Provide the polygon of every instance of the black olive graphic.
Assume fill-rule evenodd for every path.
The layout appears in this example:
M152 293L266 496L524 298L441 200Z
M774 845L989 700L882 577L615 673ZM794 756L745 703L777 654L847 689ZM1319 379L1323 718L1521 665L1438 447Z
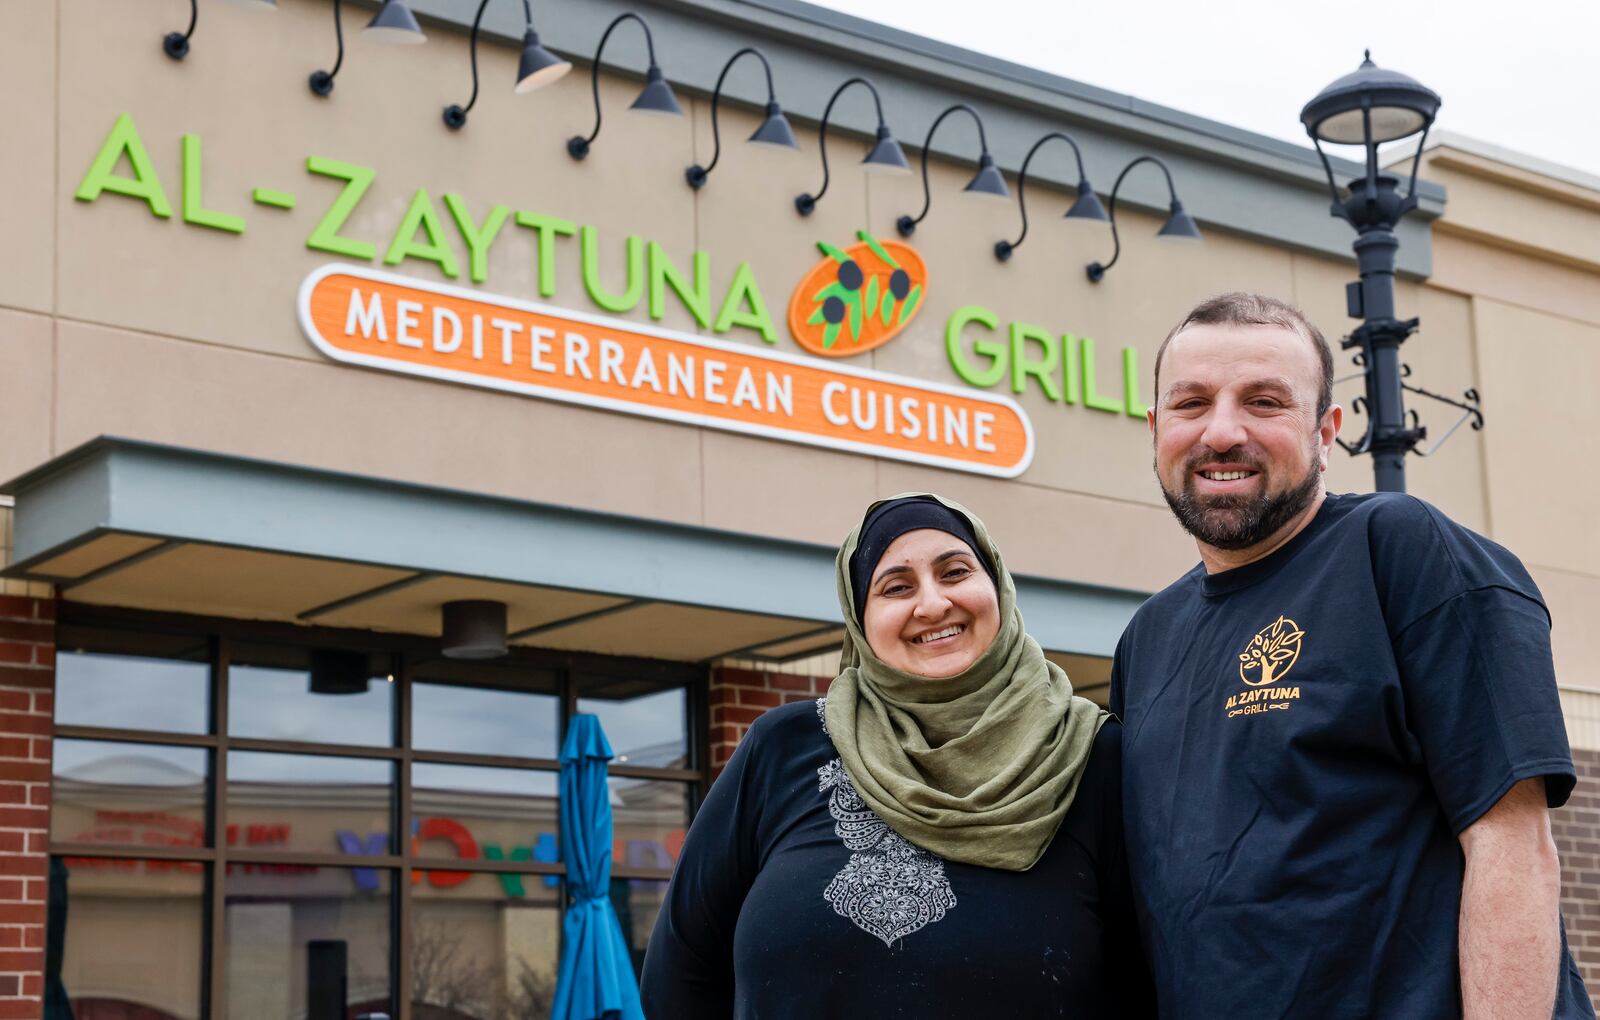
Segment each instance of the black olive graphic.
M838 296L829 296L823 304L823 316L827 322L836 324L842 322L845 314L845 304Z
M895 269L891 275L889 282L889 289L896 300L903 300L909 292L911 285L909 274L903 269Z
M854 291L860 288L864 280L863 272L859 266L854 260L844 262L840 265L837 275L838 282L847 290Z

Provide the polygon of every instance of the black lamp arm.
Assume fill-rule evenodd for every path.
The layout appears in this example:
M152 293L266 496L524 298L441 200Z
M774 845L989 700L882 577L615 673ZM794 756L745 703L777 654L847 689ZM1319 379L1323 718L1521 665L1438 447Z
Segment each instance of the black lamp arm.
M1018 201L1021 220L1021 232L1014 242L999 242L997 249L1003 248L1008 254L1023 243L1029 230L1025 204L1025 185L1029 165L1036 152L1046 143L1054 139L1058 139L1070 145L1075 155L1080 184L1086 178L1081 150L1074 139L1062 132L1049 132L1037 140L1026 155L1019 172L1018 183Z
M331 70L317 70L310 75L309 86L314 94L325 97L331 94L335 77L341 68L345 50L342 29L342 0L334 0L333 6L337 48L336 60Z
M830 181L830 173L826 150L827 129L830 121L831 110L841 94L854 84L863 84L872 93L880 126L884 123L882 104L877 88L867 77L857 76L845 81L835 90L825 107L822 119L819 126L819 148L824 176L820 189L813 195L800 197L809 199L812 205L821 199L826 192Z
M481 0L476 12L470 35L469 48L469 56L473 82L471 96L465 106L459 108L462 117L474 107L479 91L479 75L477 57L478 36L482 18L490 0Z
M1089 268L1090 279L1097 280L1114 265L1120 256L1120 238L1116 221L1116 203L1121 184L1131 170L1142 163L1148 162L1153 163L1161 169L1168 185L1170 200L1175 203L1177 199L1175 187L1170 171L1164 162L1155 156L1142 155L1129 162L1118 175L1111 192L1108 211L1114 244L1114 250L1112 258L1104 264L1094 263Z
M598 45L591 68L591 81L596 124L590 134L582 140L585 145L593 142L600 132L602 120L602 114L598 80L601 57L611 34L624 21L632 20L639 24L645 35L649 65L654 66L656 62L652 35L648 25L641 16L633 12L625 12L617 17L607 26Z
M913 228L925 218L931 207L931 191L928 176L928 154L935 132L947 116L958 111L964 111L972 117L977 126L980 142L980 151L984 153L988 152L984 127L981 118L973 108L964 103L957 103L945 109L936 117L927 134L920 158L922 183L924 192L924 207L914 218L902 217L899 225L902 233L908 233L904 224L908 223Z
M1431 129L1431 120L1425 123L1421 138L1416 153L1413 157L1413 163L1406 198L1401 210L1401 215L1417 207L1418 201L1416 185L1420 164L1420 159L1425 147L1428 134Z
M1331 206L1331 214L1348 221L1348 214L1339 198L1339 189L1332 170L1330 161L1314 131L1310 132L1315 147L1324 168L1330 192Z
M191 17L187 29L181 33L175 31L167 33L163 38L163 49L168 56L175 60L181 60L187 55L189 48L189 41L196 29L198 16L198 0L190 0L191 6Z
M769 103L775 102L775 92L771 68L767 58L760 50L754 47L744 47L737 52L727 61L719 75L712 95L711 110L714 144L714 151L712 159L702 170L707 174L716 166L720 156L720 135L718 121L718 112L720 97L724 80L735 63L742 57L748 54L756 56L764 67Z

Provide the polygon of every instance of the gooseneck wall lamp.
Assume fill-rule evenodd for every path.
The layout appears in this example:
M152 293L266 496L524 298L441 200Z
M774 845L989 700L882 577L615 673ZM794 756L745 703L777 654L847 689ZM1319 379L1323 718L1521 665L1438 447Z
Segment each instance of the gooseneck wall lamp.
M795 197L794 203L797 210L802 216L809 216L826 192L830 181L830 173L826 150L826 140L831 111L841 94L854 84L862 84L872 93L878 118L875 142L862 161L864 171L895 175L909 174L910 167L899 144L893 137L884 118L881 98L875 85L868 78L857 76L847 80L835 90L825 107L819 130L818 142L824 176L821 186L815 194L805 193Z
M1153 163L1161 169L1168 185L1170 200L1169 217L1157 233L1158 238L1185 240L1201 240L1201 234L1192 217L1187 213L1177 195L1170 171L1164 162L1154 156L1142 155L1129 162L1118 175L1110 196L1110 222L1114 244L1114 251L1110 261L1103 264L1097 261L1086 266L1086 275L1091 282L1099 282L1120 256L1120 239L1115 218L1117 196L1121 185L1131 170L1142 163Z
M1078 173L1077 198L1064 215L1068 219L1093 222L1107 222L1109 218L1088 180L1084 168L1081 150L1075 140L1062 132L1050 132L1038 139L1027 153L1019 172L1017 189L1018 205L1022 223L1021 232L1015 241L998 240L994 247L994 255L1002 262L1007 261L1027 237L1028 225L1025 203L1025 185L1029 165L1035 154L1050 140L1060 140L1071 146L1075 156Z
M198 16L198 0L191 0L191 17L187 29L183 32L172 31L163 37L163 49L167 56L175 60L183 60L190 50L190 40L196 28ZM271 10L276 10L277 0L231 0L234 6Z
M383 4L363 29L363 35L384 43L397 44L419 44L427 41L413 14L403 0L384 0ZM310 75L308 83L313 94L325 97L331 94L344 57L344 42L342 30L342 0L334 0L334 15L337 45L337 57L332 70L317 70Z
M1364 322L1342 343L1345 348L1359 347L1366 394L1352 406L1368 414L1368 431L1357 444L1340 443L1352 454L1373 454L1376 490L1405 492L1405 458L1427 434L1403 408L1406 389L1450 404L1466 412L1455 426L1472 417L1474 430L1483 427L1476 392L1468 390L1465 404L1403 383L1405 372L1398 359L1399 346L1419 326L1419 319L1396 319L1394 277L1399 243L1393 231L1402 217L1417 206L1416 177L1426 139L1442 99L1411 77L1375 66L1368 51L1359 69L1332 82L1304 106L1300 117L1323 162L1332 201L1331 214L1348 222L1359 234L1353 245L1361 279L1347 286L1348 313ZM1399 196L1397 177L1379 171L1378 145L1420 135L1406 196ZM1352 181L1343 197L1322 144L1362 145L1365 159L1364 174Z
M599 84L600 59L611 34L622 22L631 20L638 23L644 33L647 47L648 63L645 86L629 108L637 112L681 116L683 112L657 63L651 32L643 17L628 11L609 23L602 36L591 65L592 88L595 112L595 126L588 136L574 136L567 141L567 149L572 158L582 161L588 154L593 142L601 130L602 120Z
M530 0L523 0L525 19L525 33L514 92L520 94L533 91L555 81L571 70L571 64L553 54L542 45L533 24ZM490 0L480 0L470 34L469 52L473 84L471 96L465 106L453 104L444 108L442 116L445 124L452 129L459 129L466 124L468 113L475 104L479 89L477 54L478 33L483 15Z
M745 55L754 55L762 63L765 73L768 98L763 122L746 141L799 149L792 129L776 99L770 62L761 51L753 47L745 47L737 52L727 61L718 77L712 96L711 109L711 121L713 130L714 150L710 163L704 167L698 164L686 168L685 174L688 184L695 189L703 187L720 157L720 136L718 120L719 101L724 80L735 63Z
M986 136L981 118L976 111L966 104L958 103L943 110L935 119L930 127L920 156L921 174L924 193L924 204L917 216L901 215L896 222L897 231L903 236L911 237L916 227L927 215L931 207L931 191L928 176L928 154L934 135L947 116L959 111L969 114L977 126L980 145L980 154L977 172L963 190L968 194L1009 200L1009 191L987 147Z

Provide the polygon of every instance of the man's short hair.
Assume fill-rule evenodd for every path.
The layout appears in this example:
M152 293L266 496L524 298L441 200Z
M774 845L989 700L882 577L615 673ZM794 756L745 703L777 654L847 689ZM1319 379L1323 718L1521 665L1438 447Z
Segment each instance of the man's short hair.
M1168 334L1157 351L1155 362L1155 397L1159 401L1159 375L1163 356L1175 336L1190 325L1249 325L1276 326L1294 330L1309 341L1317 357L1320 369L1320 382L1316 413L1319 423L1332 404L1333 374L1333 356L1325 337L1298 308L1278 299L1253 293L1231 292L1207 299L1188 312Z

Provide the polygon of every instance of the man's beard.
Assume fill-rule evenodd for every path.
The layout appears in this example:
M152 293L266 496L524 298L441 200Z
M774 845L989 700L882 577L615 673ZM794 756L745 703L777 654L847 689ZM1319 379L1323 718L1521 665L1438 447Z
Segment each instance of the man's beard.
M1232 455L1222 458L1210 451L1202 451L1198 456L1192 454L1185 466L1183 490L1175 495L1162 481L1161 487L1166 501L1184 529L1199 541L1214 548L1233 551L1250 548L1268 539L1303 512L1315 500L1320 488L1319 460L1314 451L1304 478L1291 489L1274 494L1264 491L1259 495L1219 495L1201 498L1194 490L1194 466L1211 460L1224 459L1231 463L1239 463L1261 472L1261 466L1251 458Z

